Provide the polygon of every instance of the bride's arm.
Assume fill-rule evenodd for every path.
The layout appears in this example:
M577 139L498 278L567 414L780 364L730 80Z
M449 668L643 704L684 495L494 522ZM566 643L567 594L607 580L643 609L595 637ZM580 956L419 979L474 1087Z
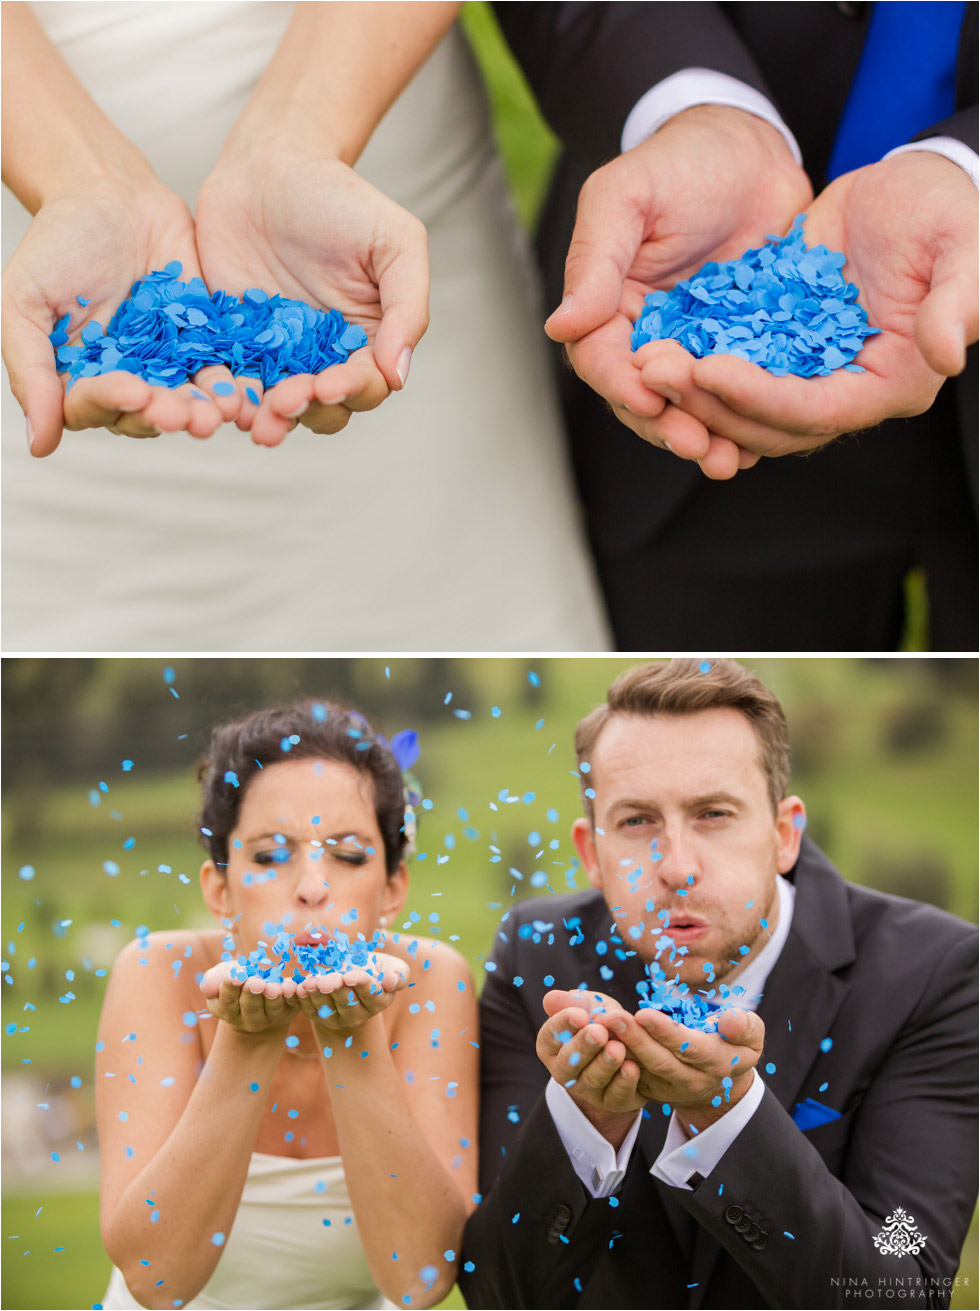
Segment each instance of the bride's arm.
M412 353L428 326L428 266L426 234L421 222L355 173L352 167L380 119L453 22L460 4L424 0L418 3L301 3L247 106L229 134L215 168L201 189L196 210L198 248L207 285L239 294L253 286L329 309L336 308L367 331L368 345L345 362L318 374L288 377L271 389L257 413L244 406L255 443L276 446L299 421L316 432L339 432L354 412L372 409L406 382Z
M170 1308L192 1299L206 1283L222 1254L221 1238L230 1232L241 1196L252 1148L266 1103L270 1081L282 1054L285 1028L297 1011L291 1002L260 999L269 1027L250 1033L208 1015L193 977L201 962L183 956L187 935L173 944L173 935L153 934L146 945L134 942L123 952L113 969L100 1021L97 1072L97 1113L102 1163L100 1214L103 1243L135 1298L146 1307ZM207 1060L201 1069L201 1046L193 1016L203 1011L199 1023L217 1026Z
M382 1292L399 1306L430 1307L445 1297L454 1283L463 1228L477 1184L478 1020L472 978L464 958L445 944L421 943L411 968L413 984L399 995L400 1016L393 1031L387 1033L380 1014L351 1030L352 1044L320 1028L333 1053L324 1062L339 1145L350 1196L371 1273Z
M300 3L274 55L226 141L224 152L245 155L260 165L267 150L295 150L323 153L353 166L385 112L451 26L462 5L454 0L412 0L408 2L338 2L328 3Z
M87 322L106 324L137 278L178 258L186 278L199 275L192 219L185 203L158 180L146 158L102 113L55 49L26 3L3 3L3 180L35 218L3 273L3 354L13 391L25 414L29 447L36 457L54 452L65 429L110 426L135 438L184 428L197 437L209 436L223 420L236 417L238 397L213 397L187 386L176 389L154 387L133 374L121 372L81 379L66 396L48 337L58 320L69 313L72 341ZM197 380L204 388L230 375L224 369L205 371Z

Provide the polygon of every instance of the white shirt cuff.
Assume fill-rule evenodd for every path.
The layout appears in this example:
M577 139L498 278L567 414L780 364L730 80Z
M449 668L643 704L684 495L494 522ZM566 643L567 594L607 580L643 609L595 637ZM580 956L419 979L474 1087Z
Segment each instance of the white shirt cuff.
M577 1175L593 1198L609 1197L622 1182L626 1172L639 1129L642 1112L638 1113L618 1153L591 1123L564 1088L552 1078L546 1088L546 1102L559 1136Z
M952 137L938 136L902 145L888 152L883 158L886 159L899 154L915 151L927 151L940 154L959 166L969 175L975 186L980 187L980 156L964 143Z
M718 104L744 110L770 123L784 138L797 164L802 166L802 156L795 138L767 98L758 91L739 80L717 71L699 68L690 68L675 73L658 83L642 96L628 115L621 137L621 148L624 153L645 141L669 119L686 109L699 104Z
M707 1128L690 1138L677 1113L672 1114L664 1147L650 1171L653 1176L672 1186L692 1191L688 1179L695 1172L706 1178L710 1175L757 1109L765 1093L765 1085L754 1069L752 1087L733 1108Z

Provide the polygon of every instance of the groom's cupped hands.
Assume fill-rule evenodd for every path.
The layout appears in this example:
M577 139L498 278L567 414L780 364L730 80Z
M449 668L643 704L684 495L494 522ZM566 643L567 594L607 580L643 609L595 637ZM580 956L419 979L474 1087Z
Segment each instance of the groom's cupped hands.
M646 441L698 462L708 476L728 476L758 459L712 429L669 397L645 384L639 368L660 346L694 360L675 343L650 343L634 355L629 339L645 296L656 289L668 289L709 261L738 258L746 249L763 244L768 234L787 232L795 215L808 208L813 189L777 129L746 111L718 105L698 105L677 114L647 140L593 173L583 187L566 265L564 300L545 325L551 339L564 343L574 371L609 403L618 418Z
M918 415L930 408L944 380L963 371L967 346L978 336L978 213L976 188L964 169L939 154L923 150L900 154L841 176L824 190L811 205L805 226L807 243L846 253L843 275L857 285L870 321L880 332L865 343L856 361L865 372L838 370L820 378L778 377L747 361L721 354L680 362L669 349L645 360L641 375L647 386L672 389L685 409L756 457L808 452L845 433L873 427L888 418Z
M725 479L767 457L809 452L846 433L928 410L945 378L963 371L967 345L977 340L977 203L974 183L956 163L926 149L908 152L842 175L813 200L809 181L775 128L742 110L699 105L677 115L640 145L592 174L583 188L566 268L565 299L545 325L551 338L564 343L575 372L608 402L619 419L644 439L698 463L707 477ZM845 252L844 276L858 286L861 303L879 334L864 344L858 362L865 372L836 371L820 378L778 377L751 362L720 353L697 359L674 340L651 341L632 353L629 334L647 293L669 288L710 261L731 259L787 231L796 213L807 210L806 243Z
M592 1124L617 1148L622 1144L637 1111L653 1100L681 1113L684 1122L701 1131L735 1105L747 1091L764 1043L764 1024L756 1014L735 1008L721 1014L717 1034L689 1029L659 1011L645 1008L634 1014L604 994L553 990L544 996L544 1006L548 1017L538 1033L537 1054L555 1081L565 1088Z

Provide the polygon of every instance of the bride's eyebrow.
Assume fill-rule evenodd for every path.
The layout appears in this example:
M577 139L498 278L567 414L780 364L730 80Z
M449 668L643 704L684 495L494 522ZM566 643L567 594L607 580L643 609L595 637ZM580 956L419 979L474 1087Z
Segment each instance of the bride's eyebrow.
M371 838L349 829L343 829L321 836L318 832L314 838L297 838L282 829L264 832L237 839L244 845L252 845L265 842L272 842L278 845L286 845L306 840L323 845L329 844L336 845L342 842L350 842L367 847L371 845Z

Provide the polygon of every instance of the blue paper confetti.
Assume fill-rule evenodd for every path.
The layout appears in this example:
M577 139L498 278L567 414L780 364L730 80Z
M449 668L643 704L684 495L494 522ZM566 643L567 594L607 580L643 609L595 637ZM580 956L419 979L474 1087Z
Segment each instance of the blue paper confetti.
M383 972L378 964L375 954L382 944L381 935L375 934L369 940L360 935L352 941L342 930L334 929L331 934L321 929L319 942L297 944L293 935L281 929L276 935L270 949L258 947L247 956L239 956L231 977L239 983L252 976L281 983L287 976L298 983L308 976L337 972L342 974L353 968L362 968L379 981Z
M173 260L162 270L154 271L137 281L104 330L98 322L85 323L78 342L68 345L69 314L61 317L50 336L60 371L70 373L69 387L80 378L116 371L128 371L155 385L177 388L206 366L224 365L236 376L258 377L266 390L287 376L318 373L336 363L341 363L368 341L364 329L347 321L337 309L327 311L257 289L247 290L241 299L220 290L210 293L201 278L180 281L181 263ZM216 395L228 395L236 390L229 382L218 382L211 388Z
M784 238L770 237L765 246L745 252L741 259L705 264L697 273L666 291L656 291L645 297L643 310L635 323L631 341L634 351L650 340L675 339L696 359L711 354L730 354L757 364L776 376L826 376L840 367L859 372L864 370L852 362L867 337L880 331L868 324L866 312L858 301L859 289L843 277L844 254L831 252L823 245L806 248L802 213Z

